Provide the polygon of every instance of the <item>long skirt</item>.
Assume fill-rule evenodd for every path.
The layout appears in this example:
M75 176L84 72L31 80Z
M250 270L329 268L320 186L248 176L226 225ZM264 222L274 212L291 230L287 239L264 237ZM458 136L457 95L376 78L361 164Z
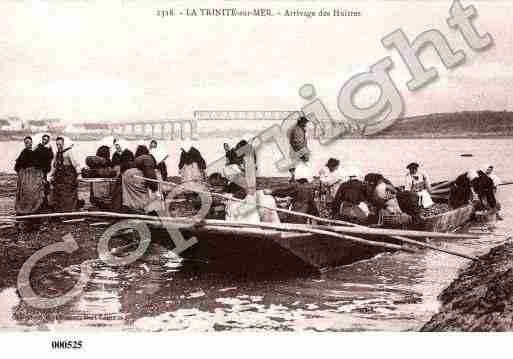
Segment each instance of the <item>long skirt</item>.
M139 211L145 211L146 207L150 201L150 194L144 180L143 180L134 176L144 177L142 171L136 168L132 168L125 171L122 177L122 200L123 206L132 210Z
M55 172L55 179L53 183L52 202L53 207L56 212L71 212L77 210L78 206L78 185L77 174L73 166L64 166L64 168Z
M30 167L25 169L21 169L18 174L15 208L16 214L21 215L32 214L38 212L43 205L45 198L45 179L42 171L33 167Z
M123 203L122 190L122 178L123 177L119 176L114 184L113 188L112 189L112 210L116 211L120 211L122 208Z

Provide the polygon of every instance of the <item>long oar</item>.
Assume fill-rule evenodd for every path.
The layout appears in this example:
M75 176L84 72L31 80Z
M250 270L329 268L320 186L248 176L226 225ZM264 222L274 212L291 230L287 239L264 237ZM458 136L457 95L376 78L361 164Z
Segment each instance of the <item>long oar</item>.
M448 249L441 248L437 246L431 245L427 243L419 242L408 238L397 236L390 236L392 238L411 244L435 250L467 259L473 260L477 260L478 258L473 256L458 252ZM340 228L328 227L320 225L311 225L306 228L313 230L321 230L323 235L326 231L333 232L339 232L339 230L345 230L348 228ZM299 231L303 230L304 225L294 224L287 224L287 227L276 225L277 229L281 229ZM241 227L250 227L259 226L259 224L248 222L230 222L230 226ZM213 220L207 220L204 222L208 225L226 226L225 221ZM382 242L377 242L371 241L378 244ZM361 242L359 242L365 244L367 243Z
M453 181L445 181L433 186L432 184L431 189L434 190L444 188L449 186L452 185Z
M409 239L402 236L383 234L392 238L398 240L412 244L422 247L428 248L468 259L476 260L477 258L462 253L454 252L456 251L447 250L421 242ZM359 225L349 222L333 220L327 220L322 218L293 211L288 210L269 207L258 204L254 204L263 208L268 209L295 215L298 215L318 221L329 223L335 223L344 225L349 226L362 228L369 228L364 226ZM208 192L209 191L197 191L203 193L213 195L230 200L236 200L234 201L242 202L231 197L220 194ZM143 180L158 182L157 183L161 182L165 184L167 183L176 186L177 184L170 182L151 179L139 176L133 176ZM434 232L432 233L427 233L424 237L439 237L433 234L442 235L444 234ZM470 238L472 236L465 236L466 238Z
M448 233L444 233L417 231L396 229L390 229L372 228L364 226L356 225L352 227L343 225L345 226L318 226L324 229L333 228L333 230L340 233L373 235L378 236L383 236L400 235L423 238L427 237L443 239L475 239L480 237L475 235ZM186 224L197 223L188 217L162 217L146 215L117 213L113 212L99 211L71 212L41 214L27 215L7 218L12 219L17 219L21 220L47 218L64 217L90 217L95 218L100 217L114 219L134 219L156 221L178 223ZM279 208L265 207L266 209L275 210L280 210ZM227 224L234 224L238 222L221 221ZM295 214L297 212L290 211ZM344 223L352 223L340 221Z
M200 223L201 227L206 230L217 227L236 227L245 228L249 227L253 228L257 227L260 228L273 229L283 231L299 232L317 234L346 240L357 243L375 247L381 247L389 249L413 252L411 249L398 245L390 243L373 241L357 237L331 231L329 228L315 228L312 226L300 224L266 223L268 222L232 222L212 220L205 220ZM173 226L177 228L189 228L193 225L199 223L192 222L187 223L174 223ZM163 226L164 224L159 221L160 219L148 222L153 224Z
M183 217L159 217L144 215L128 214L124 214L109 212L92 212L76 212L41 214L21 216L15 218L22 219L49 218L54 217L103 217L121 219L135 219L150 222L161 225L165 222L173 222L176 227L185 226L189 227L193 222L189 218ZM296 230L300 232L307 232L325 235L348 240L371 246L380 246L384 248L399 250L406 250L405 248L397 245L366 240L358 237L350 236L338 233L339 232L346 232L353 228L345 227L332 227L318 226L323 229L311 228L294 224L287 230ZM465 258L476 260L477 258L461 253L437 247L400 236L391 235L387 233L378 232L374 229L363 226L355 225L355 229L352 233L390 236L391 238L412 244ZM273 225L265 223L246 223L252 226L263 228L287 229L276 224ZM220 221L221 223L210 222L210 224L229 226L240 226L244 224L243 222L232 222ZM396 230L415 236L426 236L425 232ZM433 232L431 235L447 237L455 237L459 238L464 235L446 234ZM361 228L371 230L371 232L362 233ZM476 238L476 236L468 236L466 234L464 238ZM207 223L213 220L203 221ZM389 231L383 229L380 231Z

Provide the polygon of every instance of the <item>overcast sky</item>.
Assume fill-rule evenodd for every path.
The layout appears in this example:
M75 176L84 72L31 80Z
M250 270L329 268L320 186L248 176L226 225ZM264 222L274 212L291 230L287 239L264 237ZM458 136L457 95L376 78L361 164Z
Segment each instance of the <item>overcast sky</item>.
M488 1L461 1L464 6L474 4L480 16L473 21L479 32L493 35L495 46L478 54L467 46L461 35L446 25L451 1L379 2L368 1L339 3L329 1L312 3L274 2L225 2L223 6L244 8L271 7L276 10L295 9L345 8L361 11L362 17L277 17L267 18L245 17L170 17L162 19L156 15L157 9L205 7L204 3L120 0L108 1L49 1L42 3L4 0L0 4L0 116L16 115L26 119L59 117L67 121L107 121L191 117L194 110L292 110L300 108L305 103L298 95L298 88L305 83L314 84L320 97L334 114L338 113L336 101L340 88L349 77L389 55L396 62L391 74L404 99L407 116L428 113L484 109L513 111L513 25L513 6L510 2ZM438 67L440 79L413 94L405 86L410 76L396 51L384 49L381 38L400 27L411 40L423 31L437 28L447 37L454 49L462 49L466 55L466 63L450 71L446 70L430 48L422 53L424 64ZM376 95L370 90L368 96Z

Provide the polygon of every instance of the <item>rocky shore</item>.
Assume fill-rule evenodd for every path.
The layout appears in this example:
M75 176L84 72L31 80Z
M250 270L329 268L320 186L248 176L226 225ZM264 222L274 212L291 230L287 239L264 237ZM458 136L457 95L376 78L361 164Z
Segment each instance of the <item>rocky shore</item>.
M494 248L464 269L448 288L444 290L439 297L442 305L438 313L431 318L423 327L421 331L513 331L513 242L508 242Z

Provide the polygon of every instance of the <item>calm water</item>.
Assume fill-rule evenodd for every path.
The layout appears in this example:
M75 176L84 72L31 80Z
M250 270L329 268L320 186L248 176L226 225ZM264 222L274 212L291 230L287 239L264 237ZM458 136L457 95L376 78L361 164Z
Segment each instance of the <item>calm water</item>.
M341 331L350 330L417 330L437 311L439 303L436 298L443 288L450 283L466 260L432 251L386 254L323 274L306 277L238 279L219 275L196 277L182 270L181 263L162 247L153 246L149 257L126 268L110 268L97 261L92 262L94 273L84 293L69 304L50 314L28 308L20 302L13 287L0 290L0 329L47 330L78 328L82 330L99 328L138 331L286 330ZM329 147L312 146L315 154L314 165L319 167L331 156L338 157L345 163L351 162L359 165L364 172L379 170L394 181L400 180L404 173L404 165L413 160L420 162L433 181L450 178L470 168L482 168L490 163L496 166L498 175L504 180L513 180L513 175L506 170L513 167L512 158L513 146L510 140L359 140L355 141L342 141ZM484 235L480 240L458 241L440 244L445 247L458 248L461 252L477 254L486 252L489 248L505 241L513 229L513 210L512 187L507 186L500 189L504 221L498 222L492 227L487 225L473 225L468 231ZM198 146L209 161L223 155L222 141L199 141ZM272 165L274 151L268 147L260 155L260 167L262 175L277 175ZM9 169L18 149L13 145L4 145L7 152L0 161L0 168ZM177 159L173 157L178 146L169 142L170 153L169 168L175 168ZM62 276L76 276L77 268L71 267L62 272ZM90 143L78 143L77 148L93 151L95 146ZM472 153L474 157L466 158L460 157L460 153Z

